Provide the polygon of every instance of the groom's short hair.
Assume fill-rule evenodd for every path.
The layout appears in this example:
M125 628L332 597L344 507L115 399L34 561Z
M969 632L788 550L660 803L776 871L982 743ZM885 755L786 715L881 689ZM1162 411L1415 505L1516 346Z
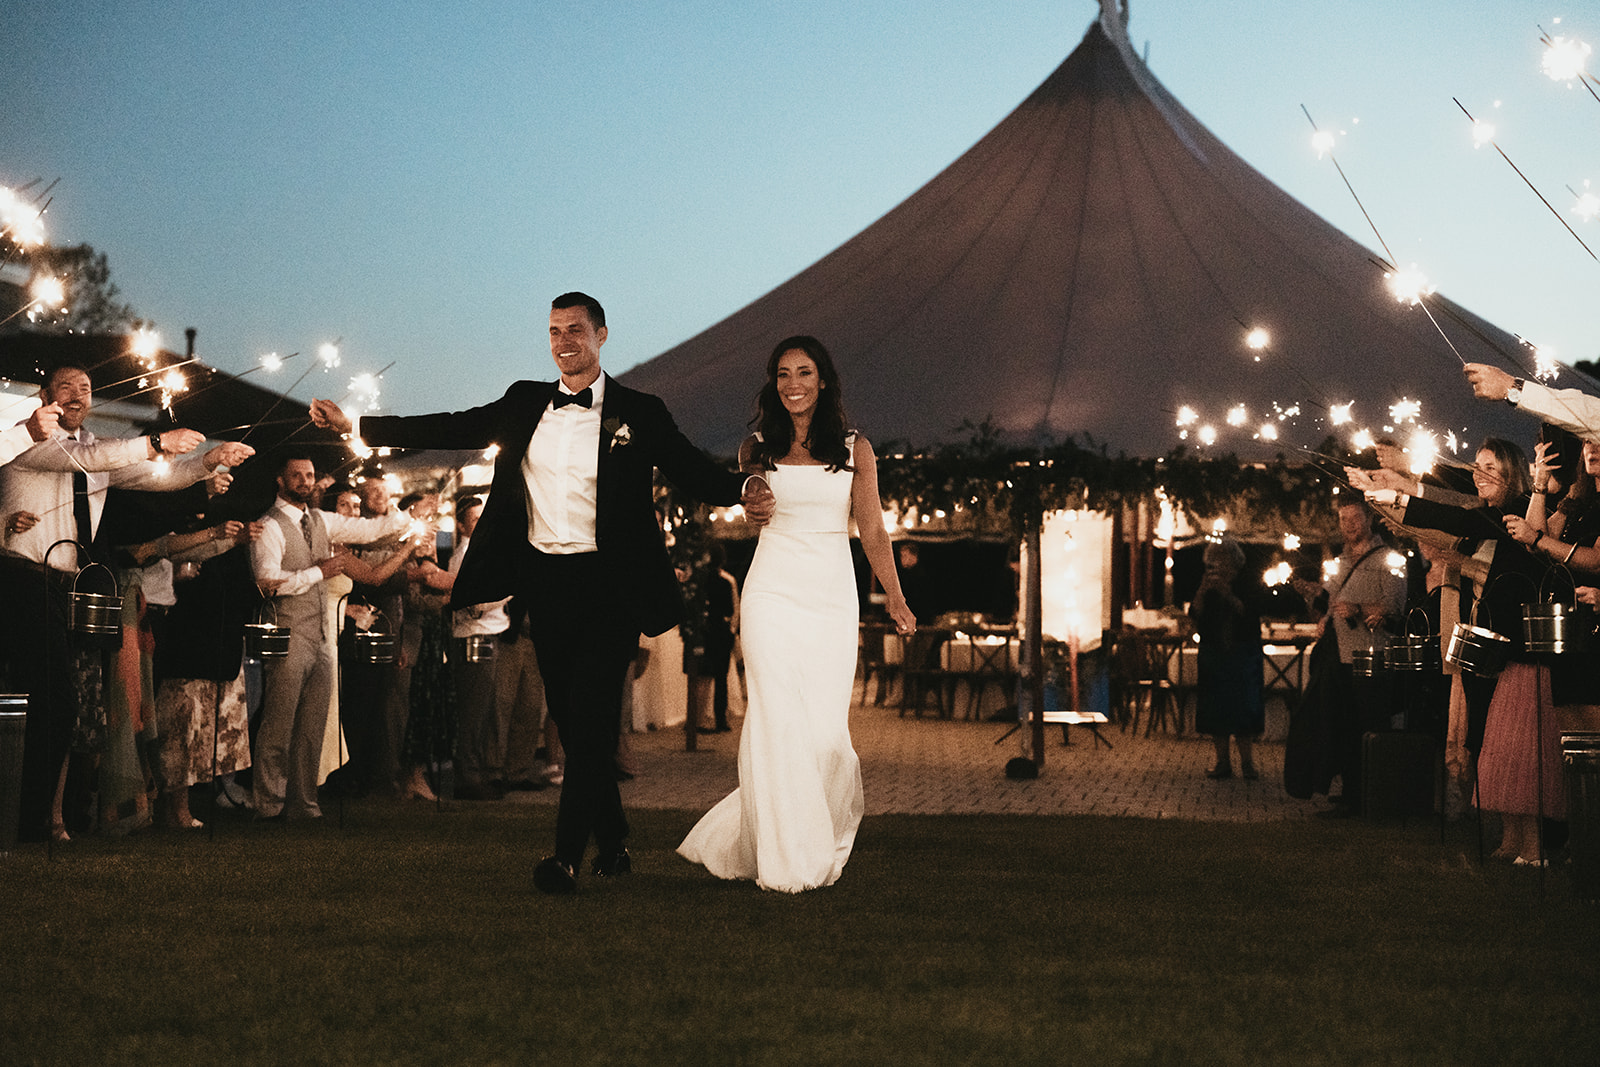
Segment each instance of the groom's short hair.
M596 299L581 292L574 291L562 294L552 301L552 310L560 310L576 307L583 307L586 311L593 327L597 330L606 326L604 309Z

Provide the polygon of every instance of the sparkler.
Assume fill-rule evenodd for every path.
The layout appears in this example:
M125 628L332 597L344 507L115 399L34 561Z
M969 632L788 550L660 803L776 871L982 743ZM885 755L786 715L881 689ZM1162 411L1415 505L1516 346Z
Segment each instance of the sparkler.
M340 355L337 341L321 344L318 351L318 360L308 365L306 369L294 383L278 397L257 422L251 425L240 438L241 442L245 441L254 430L282 403L283 399L291 394L304 380L310 373L320 365L326 370L330 370L340 365Z
M1593 258L1600 262L1600 257L1596 255L1547 199L1500 147L1493 137L1491 128L1487 141L1533 192L1550 212L1584 249ZM1477 121L1468 109L1456 98L1452 98L1463 113L1477 127Z
M41 311L64 308L66 303L64 284L59 279L49 275L40 274L34 277L29 288L29 300L19 309L0 321L0 326L26 313L30 322L36 321Z
M1579 193L1568 185L1568 191L1572 193L1575 198L1575 203L1572 210L1583 222L1590 222L1600 215L1600 197L1589 190L1589 182L1584 181L1585 192Z
M1593 83L1595 79L1585 71L1587 62L1592 52L1591 46L1584 42L1559 36L1552 37L1540 27L1540 37L1547 47L1541 59L1541 70L1553 80L1567 83L1569 87L1574 79L1585 87L1593 98L1600 102L1600 93L1596 93Z

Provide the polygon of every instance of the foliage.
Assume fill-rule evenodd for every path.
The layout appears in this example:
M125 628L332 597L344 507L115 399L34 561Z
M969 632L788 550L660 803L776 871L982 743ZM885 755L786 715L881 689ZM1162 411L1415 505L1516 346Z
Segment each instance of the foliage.
M1074 437L1033 447L1005 444L990 421L965 425L972 435L966 443L916 451L886 445L879 459L880 492L887 504L924 513L945 512L947 516L967 515L966 526L1009 522L1013 533L1044 511L1086 507L1099 510L1153 496L1159 487L1177 506L1205 519L1241 507L1291 523L1300 516L1304 503L1325 486L1324 472L1312 463L1291 464L1281 452L1270 464L1243 464L1234 455L1200 456L1181 447L1156 460L1113 455L1090 439L1081 444Z
M121 302L118 287L113 283L106 254L95 250L89 244L61 247L44 246L20 253L18 257L38 272L61 278L66 290L67 308L61 315L42 317L34 327L43 332L99 334L122 333L139 326L141 322L131 305Z

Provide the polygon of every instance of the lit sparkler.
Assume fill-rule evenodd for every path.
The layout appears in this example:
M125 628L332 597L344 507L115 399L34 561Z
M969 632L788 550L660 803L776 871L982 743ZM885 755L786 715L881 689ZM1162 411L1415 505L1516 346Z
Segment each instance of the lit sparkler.
M1287 583L1292 573L1291 564L1285 560L1278 563L1264 572L1263 577L1265 584L1269 587L1280 587Z
M1579 40L1558 36L1553 38L1547 38L1547 47L1541 59L1541 70L1548 77L1555 81L1570 83L1586 76L1586 64L1592 52L1591 46Z
M1338 557L1323 561L1322 567L1323 577L1326 582L1338 577L1340 570L1340 565Z
M1579 244L1595 259L1600 259L1579 236L1544 195L1509 157L1493 138L1491 128L1491 135L1487 142L1492 145L1500 156L1513 170ZM1477 120L1458 99L1453 98L1458 107L1477 128Z
M1269 332L1264 328L1259 326L1250 330L1246 337L1246 346L1254 351L1260 351L1268 348L1271 340Z
M1376 443L1373 435L1369 429L1364 428L1355 432L1351 439L1351 446L1354 451L1361 452L1374 448Z
M1301 545L1301 540L1299 536L1293 533L1286 533L1283 538L1282 544L1285 551L1294 551L1299 549Z
M1391 293L1399 303L1415 306L1421 304L1424 297L1431 295L1435 292L1435 287L1429 284L1426 278L1416 265L1412 264L1408 269L1384 273L1385 281Z
M281 369L284 363L284 357L280 357L277 352L271 352L261 357L260 362L260 368L270 372L275 372Z
M1248 413L1245 405L1238 404L1228 410L1226 417L1227 424L1234 427L1243 426L1248 420Z
M1412 474L1422 475L1431 471L1438 456L1438 444L1435 434L1425 430L1417 430L1409 439L1406 450L1409 460L1409 469Z
M1336 142L1335 138L1331 131L1315 130L1312 139L1312 146L1317 153L1319 159L1332 152Z
M1391 421L1397 424L1416 420L1421 414L1421 405L1420 401L1403 398L1390 406L1389 411Z
M148 366L160 349L160 336L156 331L148 327L141 327L135 330L130 340L130 350L135 357Z
M372 411L377 409L380 392L379 376L369 373L361 373L352 378L349 383L349 392L361 405L363 411Z
M45 243L46 235L43 219L44 210L23 199L17 191L0 185L0 236L8 239L20 248L38 247Z
M1339 426L1351 422L1353 418L1352 411L1354 401L1343 404L1330 405L1329 416L1332 425Z
M1200 427L1198 431L1198 438L1203 445L1209 446L1215 443L1217 439L1217 432L1215 427L1208 424Z
M1273 423L1269 422L1263 424L1257 434L1258 438L1269 441L1277 441L1279 434L1278 429Z
M1584 184L1585 191L1580 194L1570 188L1576 198L1572 211L1585 223L1593 221L1596 217L1600 217L1600 196L1589 190L1589 184L1586 180Z
M1493 144L1496 136L1496 129L1492 124L1479 120L1474 120L1472 126L1472 135L1474 149L1482 148L1485 144Z
M1198 421L1198 414L1192 407L1185 405L1178 410L1176 421L1176 425L1181 428L1190 426Z

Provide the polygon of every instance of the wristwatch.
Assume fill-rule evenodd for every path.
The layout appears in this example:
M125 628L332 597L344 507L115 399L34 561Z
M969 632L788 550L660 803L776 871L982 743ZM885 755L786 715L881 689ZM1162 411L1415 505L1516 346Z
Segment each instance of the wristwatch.
M1523 389L1525 385L1525 380L1521 378L1514 378L1512 384L1508 389L1505 398L1506 402L1514 407L1520 404Z

